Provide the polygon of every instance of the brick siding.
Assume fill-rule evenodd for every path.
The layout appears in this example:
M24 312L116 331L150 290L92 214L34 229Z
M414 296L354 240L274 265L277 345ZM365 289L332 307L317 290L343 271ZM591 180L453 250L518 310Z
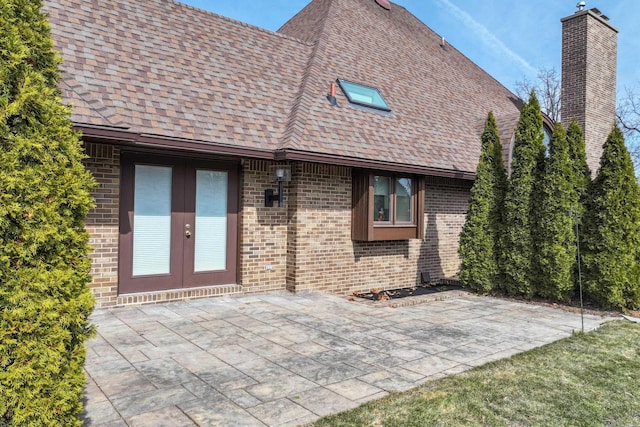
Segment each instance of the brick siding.
M602 148L615 122L617 41L617 30L602 18L592 11L582 11L562 20L562 121L566 128L574 118L584 132L588 163L593 175L598 171Z
M354 258L351 239L351 169L343 167L305 163L296 163L292 171L292 203L289 209L291 220L289 235L288 250L289 262L287 278L287 289L295 291L312 289L322 291L335 291L343 287L349 287Z
M316 290L344 294L376 288L385 289L415 285L420 282L421 272L428 272L432 279L455 279L459 268L458 246L460 234L468 207L469 185L460 180L428 178L426 187L425 238L399 241L377 242L356 242L351 240L351 169L342 167L301 163L295 165L291 190L290 222L289 226L287 288L291 290Z
M90 285L99 307L115 306L117 302L118 270L119 208L120 166L120 153L118 148L110 145L87 143L85 147L88 158L84 160L84 164L93 175L98 185L92 192L95 202L95 208L90 211L85 222L86 228L90 235L89 242L93 249L90 256L92 261L91 273L93 280Z
M459 238L466 219L466 214L469 207L469 199L472 182L446 178L428 177L426 188L425 215L425 237L421 253L421 267L428 272L432 279L442 279L446 280L457 279L460 265L459 251Z
M288 196L288 183L283 184L284 196L284 207L278 207L276 202L273 207L264 207L264 190L273 189L275 195L278 191L278 186L271 170L272 162L252 160L243 161L243 168L241 180L241 201L239 227L240 240L239 245L239 281L242 285L245 292L259 292L285 289L287 250L287 230L288 214L287 210Z
M420 282L421 272L428 272L432 279L455 279L459 268L458 248L459 236L468 207L469 183L461 180L426 177L425 238L400 241L376 242L356 242L351 239L352 170L347 167L306 163L292 163L292 180L283 185L284 203L283 207L264 207L264 189L274 189L277 193L277 183L273 177L273 161L246 160L242 162L239 232L238 283L220 286L118 295L118 208L120 161L119 150L115 147L97 144L86 144L89 157L85 163L100 185L93 192L97 205L90 213L86 223L94 250L92 254L92 289L100 307L162 302L229 294L262 292L287 289L291 291L315 290L344 294L376 288L383 289L412 286Z

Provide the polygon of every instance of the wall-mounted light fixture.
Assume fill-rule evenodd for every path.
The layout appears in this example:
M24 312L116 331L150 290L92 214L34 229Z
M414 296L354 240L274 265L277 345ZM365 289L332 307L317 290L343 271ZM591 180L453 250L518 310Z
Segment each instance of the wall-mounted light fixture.
M287 182L291 180L291 169L290 165L283 165L279 164L272 167L272 174L278 183L278 193L274 195L274 189L269 189L265 190L265 207L273 207L274 201L277 200L278 202L278 207L282 207L283 203L283 182Z

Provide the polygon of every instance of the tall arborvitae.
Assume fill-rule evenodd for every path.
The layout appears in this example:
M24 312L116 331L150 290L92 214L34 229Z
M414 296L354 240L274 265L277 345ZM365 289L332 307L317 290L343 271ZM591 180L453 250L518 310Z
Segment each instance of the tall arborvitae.
M57 85L59 60L53 49L48 23L38 0L3 0L0 4L0 249L0 401L0 425L77 425L85 379L83 368L85 353L84 344L92 332L87 320L93 306L93 298L88 288L89 277L88 238L83 222L92 203L89 193L93 180L81 163L83 156L78 135L72 129L68 108L62 105Z
M567 300L571 297L574 287L574 267L576 263L576 245L571 212L577 207L578 199L575 187L572 166L565 132L561 124L557 122L549 146L549 155L546 161L545 173L542 179L540 187L540 207L535 211L536 231L534 238L534 260L535 274L533 279L536 293L541 296L558 300Z
M582 230L582 260L585 289L588 296L605 308L640 308L640 190L634 172L634 168L621 131L615 126L604 145L598 173L589 190Z
M586 148L582 130L576 121L572 120L567 130L567 142L569 149L569 156L572 164L574 187L578 201L571 212L574 223L574 232L577 231L576 240L576 245L579 240L580 231L582 222L586 208L586 203L588 190L592 180L591 176L591 172L587 162ZM578 279L579 265L576 261L574 269L574 277Z
M503 201L506 182L506 174L502 159L502 147L499 139L498 130L493 113L489 113L482 136L481 154L476 173L476 177L471 192L469 209L460 238L461 269L459 276L462 283L466 286L480 292L488 292L493 289L499 274L496 243L500 232L501 216L501 206Z
M511 167L511 172L504 203L504 225L502 236L501 266L504 274L503 288L508 294L524 296L530 298L534 295L532 262L533 252L533 236L535 225L533 212L538 208L538 202L535 194L544 166L544 137L542 125L543 121L538 100L532 91L530 101L523 106L516 130Z
M586 153L586 149L582 131L576 121L572 120L566 132L569 152L569 157L572 163L573 177L575 185L574 186L581 204L585 203L585 198L589 184L591 183L591 172L587 163Z

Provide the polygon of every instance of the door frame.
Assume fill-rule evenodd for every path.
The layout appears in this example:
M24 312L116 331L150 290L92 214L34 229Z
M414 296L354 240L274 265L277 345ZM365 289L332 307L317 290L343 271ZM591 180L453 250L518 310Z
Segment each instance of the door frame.
M121 167L119 221L118 294L171 290L178 290L211 285L235 284L238 277L238 238L239 234L238 223L240 192L240 163L236 161L170 156L132 152L121 152ZM226 244L227 268L218 272L191 272L187 275L188 267L184 265L186 249L184 243L184 228L188 191L183 191L190 180L185 175L187 171L197 169L219 170L228 172L227 205L227 240ZM133 217L135 178L135 164L163 166L172 168L171 239L170 272L166 274L133 277L133 268ZM183 242L180 253L176 252L176 242ZM195 187L191 192L195 195Z

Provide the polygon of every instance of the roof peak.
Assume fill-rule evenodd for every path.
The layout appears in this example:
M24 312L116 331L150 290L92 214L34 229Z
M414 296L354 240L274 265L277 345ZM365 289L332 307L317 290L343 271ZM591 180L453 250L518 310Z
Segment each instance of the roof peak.
M375 0L376 3L383 8L387 10L390 10L391 6L391 3L387 0Z

